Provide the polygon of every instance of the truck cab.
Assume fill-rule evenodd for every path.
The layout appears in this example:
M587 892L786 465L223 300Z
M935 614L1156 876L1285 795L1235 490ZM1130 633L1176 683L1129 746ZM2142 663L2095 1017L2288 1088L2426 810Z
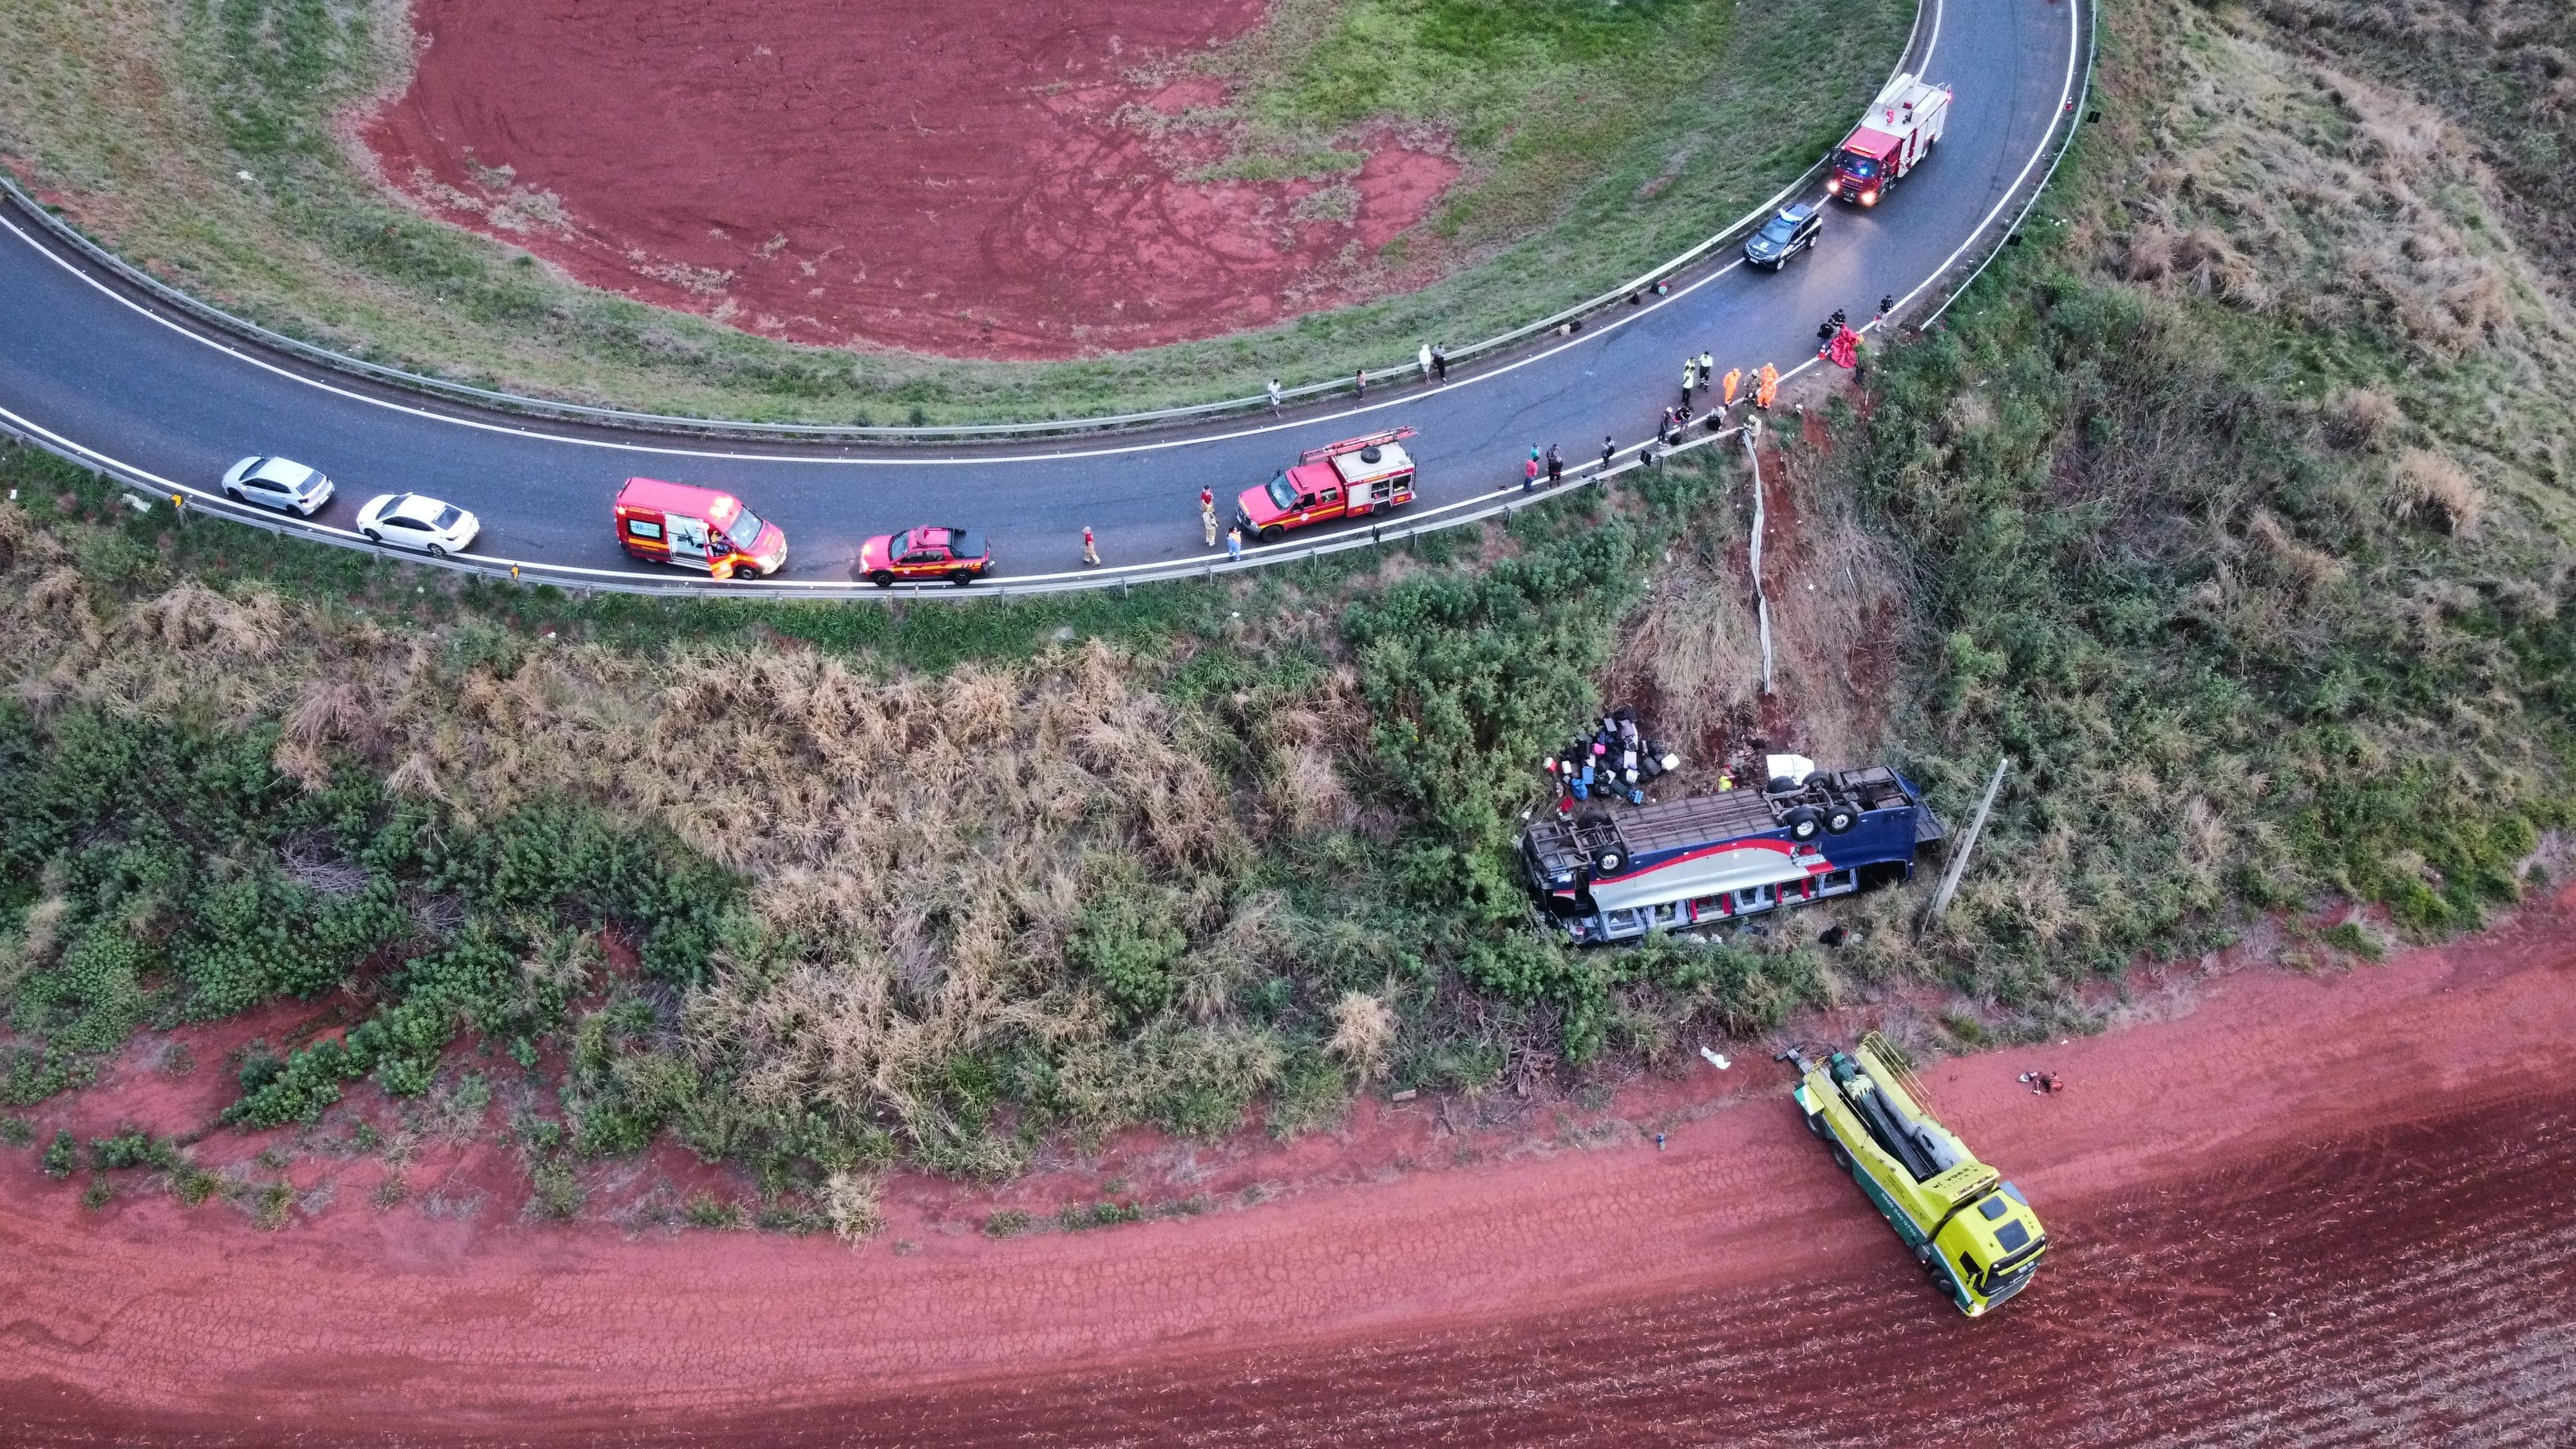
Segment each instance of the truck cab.
M1270 482L1239 494L1235 526L1263 541L1274 540L1289 530L1336 519L1362 517L1400 507L1413 500L1416 467L1400 440L1414 436L1411 428L1401 428L1304 451L1296 464L1280 471Z
M1792 1094L1811 1133L1830 1144L1836 1165L1850 1174L1903 1240L1927 1275L1970 1317L1980 1316L2020 1292L2033 1277L2049 1241L2036 1215L2017 1187L1978 1159L1922 1106L1891 1049L1872 1033L1850 1053L1834 1052L1822 1064L1811 1064L1794 1051L1785 1055L1802 1074Z

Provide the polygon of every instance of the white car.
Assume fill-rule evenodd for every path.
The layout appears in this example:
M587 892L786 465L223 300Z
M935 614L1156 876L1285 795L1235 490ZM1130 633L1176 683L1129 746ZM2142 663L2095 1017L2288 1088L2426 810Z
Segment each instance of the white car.
M331 480L317 470L281 457L256 456L241 459L222 476L223 494L235 501L311 517L334 495Z
M360 509L356 527L370 542L418 550L437 558L464 551L479 534L479 521L474 514L440 500L414 493L375 496Z

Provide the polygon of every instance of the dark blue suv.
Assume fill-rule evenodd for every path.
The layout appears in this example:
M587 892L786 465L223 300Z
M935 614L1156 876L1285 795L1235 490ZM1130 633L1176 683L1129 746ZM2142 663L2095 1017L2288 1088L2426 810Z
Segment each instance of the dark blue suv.
M1751 265L1776 271L1796 254L1813 246L1821 230L1822 210L1817 204L1801 202L1785 207L1745 242L1743 252L1744 260Z

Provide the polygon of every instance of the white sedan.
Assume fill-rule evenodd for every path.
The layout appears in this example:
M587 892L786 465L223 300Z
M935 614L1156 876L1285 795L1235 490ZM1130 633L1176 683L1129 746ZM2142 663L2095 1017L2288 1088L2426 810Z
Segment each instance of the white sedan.
M422 551L434 557L463 552L479 533L479 520L472 513L426 495L405 493L377 496L364 505L357 517L357 528L370 542Z
M278 456L254 456L240 460L223 474L222 489L226 496L235 501L310 517L327 504L333 493L332 481L315 469Z

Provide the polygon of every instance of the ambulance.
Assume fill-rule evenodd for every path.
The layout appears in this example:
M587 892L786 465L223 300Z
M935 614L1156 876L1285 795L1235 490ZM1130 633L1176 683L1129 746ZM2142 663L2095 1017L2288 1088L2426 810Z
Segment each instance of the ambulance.
M716 580L775 574L787 559L787 539L782 529L752 513L739 499L725 492L648 478L628 478L615 501L614 514L619 543L635 558L707 571Z

